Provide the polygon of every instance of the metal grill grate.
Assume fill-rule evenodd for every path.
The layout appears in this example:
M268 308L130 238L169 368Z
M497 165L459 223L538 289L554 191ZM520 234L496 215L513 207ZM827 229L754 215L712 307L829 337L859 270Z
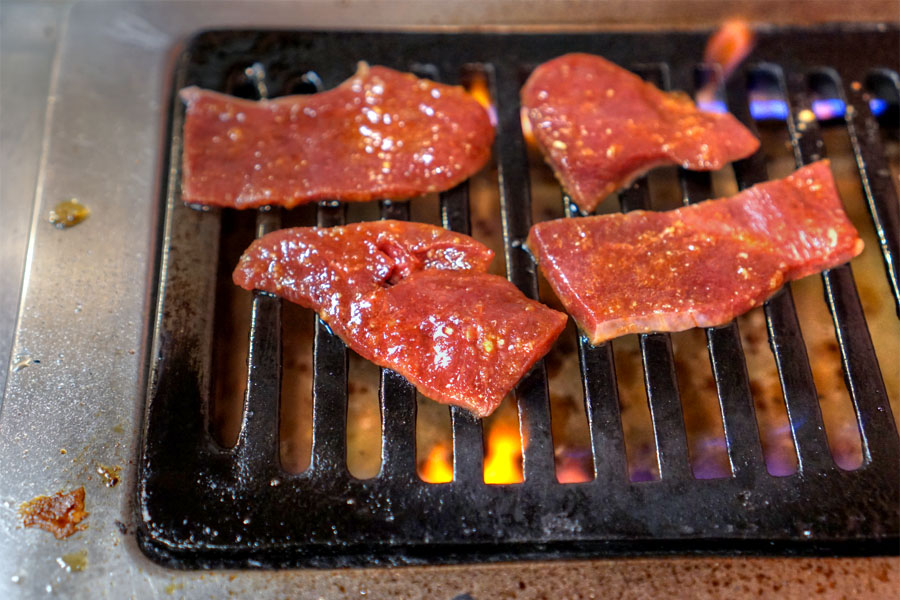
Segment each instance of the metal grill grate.
M699 481L691 473L671 341L666 333L639 336L661 480L636 484L628 481L611 343L593 347L580 337L579 350L595 475L592 482L563 485L555 479L547 377L542 361L527 374L516 390L521 428L528 432L523 484L486 486L482 480L482 423L464 411L452 408L454 482L426 484L415 475L416 390L395 372L381 371L382 469L377 477L358 481L346 469L348 353L342 342L317 321L314 343L312 464L301 474L283 472L278 460L278 425L281 384L281 300L259 293L253 294L244 418L236 447L224 450L208 434L217 266L224 212L185 208L179 197L183 107L173 96L168 177L160 242L159 281L137 502L140 547L155 560L174 566L336 566L437 563L664 552L893 553L900 537L900 442L849 264L824 273L823 278L863 444L864 464L854 472L838 469L829 453L809 363L789 285L766 304L765 315L799 459L797 474L775 478L766 472L743 352L736 322L706 332L733 476ZM527 296L538 297L536 268L522 246L531 224L528 163L520 122L518 92L528 68L567 51L590 51L637 70L663 87L693 90L697 64L679 57L701 57L705 33L486 34L424 34L238 31L205 33L195 37L175 67L174 90L190 84L259 97L316 83L303 73L316 72L328 88L340 82L360 59L455 83L467 64L483 65L499 116L495 155L498 167L505 256L509 277ZM797 115L809 105L809 76L833 77L849 108L845 118L898 308L898 202L864 88L839 81L856 81L877 66L896 70L896 29L763 30L747 70L731 78L727 96L732 113L753 128L745 81L761 69L775 75L790 97L790 125L798 165L814 160L823 148L815 123L798 127ZM440 195L441 220L446 228L469 232L468 190L465 184ZM741 189L767 179L765 158L759 154L733 165ZM685 203L711 197L709 174L681 172L679 178ZM644 179L620 195L622 210L649 207L650 191ZM343 224L346 210L338 203L322 202L316 215L319 226ZM282 209L257 212L256 235L281 227ZM409 203L382 201L382 218L409 219ZM567 215L575 210L564 196Z

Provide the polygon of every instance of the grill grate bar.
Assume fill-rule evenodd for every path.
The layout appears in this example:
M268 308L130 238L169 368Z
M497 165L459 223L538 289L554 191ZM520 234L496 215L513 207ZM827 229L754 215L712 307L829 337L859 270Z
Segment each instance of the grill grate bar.
M769 341L774 357L801 471L826 470L834 466L828 448L817 392L813 378L808 355L797 316L790 283L787 284L764 304ZM750 113L746 85L754 73L749 71L732 79L728 86L729 105L732 112L755 136L759 137L756 125ZM742 190L768 180L768 175L763 150L733 165L738 187Z
M254 291L252 300L248 358L248 367L243 420L236 447L240 467L249 474L256 475L272 470L273 464L278 465L279 447L279 405L282 376L282 300L264 292ZM281 208L257 211L256 222L256 238L281 228Z
M840 347L845 378L860 426L860 431L866 464L877 461L885 465L891 465L895 473L900 466L900 442L881 373L871 340L851 269L848 263L823 275L826 296Z
M528 165L525 143L521 127L519 92L522 83L519 68L505 63L497 63L487 71L498 117L495 151L497 157L502 225L508 278L529 298L538 299L538 290L536 266L524 246L532 221ZM542 358L522 379L516 389L523 454L523 470L526 483L545 481L555 476L548 387L545 366Z
M328 327L326 323L316 316L313 352L313 411L312 444L310 469L323 477L338 477L347 474L346 460L348 352L346 346ZM320 202L317 211L317 227L330 227L344 224L346 219L345 206L338 202Z
M482 421L470 412L460 407L450 407L453 445L453 480L459 482L465 482L469 484L483 481L483 458L484 450Z
M683 415L677 383L671 339L667 333L640 334L640 342L644 367L644 381L653 425L660 479L686 479L691 477Z
M247 376L241 429L235 449L240 469L251 477L264 475L273 471L273 466L279 463L279 408L282 372L282 300L264 292L254 291L251 308L247 362ZM226 84L230 92L235 92L241 81L248 96L263 100L269 96L265 68L257 63L244 70L242 77L235 77L236 72ZM282 227L282 209L278 207L264 207L256 212L255 227L255 237L259 238Z
M737 322L733 321L726 326L706 329L707 343L723 420L724 431L732 473L737 478L753 479L765 470L759 431Z
M483 431L481 420L468 411L458 407L450 407L453 445L453 480L470 484L483 481L483 456L484 452ZM447 229L469 235L471 231L468 190L468 183L464 182L454 188L439 195L442 225Z
M826 299L831 312L841 353L845 379L857 415L864 453L864 463L881 460L900 466L900 441L893 421L885 387L857 290L850 263L822 272ZM825 156L825 149L818 123L815 119L804 119L812 113L807 74L795 72L787 76L786 87L791 108L788 126L798 167L811 163Z
M718 396L732 475L739 479L755 477L764 470L764 462L746 362L741 342L737 319L724 326L706 329L707 345ZM678 172L683 201L687 205L714 198L712 178L710 172L690 171L679 167ZM698 66L694 73L695 93L720 81L721 74L707 66Z
M416 388L402 376L390 369L381 368L379 394L382 422L382 457L381 476L393 479L397 478L401 479L416 476ZM410 208L408 200L403 202L384 200L380 202L381 218L408 221L410 217Z
M612 343L608 342L597 346L591 345L585 336L579 335L578 345L583 387L592 448L594 475L596 480L604 485L611 481L619 481L627 478L627 470L623 430L620 412Z
M596 346L591 344L587 337L578 333L578 351L587 418L590 432L594 473L595 480L600 482L619 481L627 479L627 469L622 421L620 411L612 341ZM564 191L562 198L566 218L576 217L580 215L578 207Z
M468 183L465 182L452 189L440 194L440 200L441 220L444 228L463 234L470 235L471 231L468 191Z
M382 464L380 476L392 479L401 479L416 476L416 390L403 376L390 369L381 369L379 396L382 419Z
M733 320L728 325L706 329L706 334L711 366L718 395L732 473L737 478L754 477L764 469L764 462L753 400L737 321ZM711 175L707 172L687 171L679 168L679 176L685 205L713 198Z
M776 295L769 299L766 306L767 326L770 345L774 355L798 461L798 467L801 472L823 472L835 467L830 453L817 392L790 287L786 284Z
M838 76L832 74L841 98L848 108L845 112L845 121L859 172L862 188L882 251L887 277L893 293L896 311L900 317L900 204L880 137L878 123L872 114L869 102L871 96L858 82L850 83L848 96Z
M644 381L653 425L660 479L685 479L691 476L688 458L686 435L670 335L665 333L652 333L639 335L644 370ZM647 177L642 177L620 193L619 199L622 212L636 210L651 210L650 191ZM667 90L670 86L668 67L663 65L637 66L631 70L661 89Z

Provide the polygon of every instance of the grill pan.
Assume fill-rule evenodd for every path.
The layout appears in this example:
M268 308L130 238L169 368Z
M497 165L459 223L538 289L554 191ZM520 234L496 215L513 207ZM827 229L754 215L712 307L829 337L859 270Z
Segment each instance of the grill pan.
M313 441L310 468L299 474L288 473L279 466L278 423L281 382L281 299L253 293L246 392L240 435L234 449L218 446L208 431L219 252L230 221L229 211L186 208L180 197L183 108L175 93L188 84L257 98L333 86L351 74L360 59L456 84L469 64L486 72L499 119L495 145L507 272L511 281L533 299L538 295L536 267L522 246L532 222L526 149L520 125L518 92L530 68L571 50L596 53L634 70L664 87L693 91L707 33L446 34L276 31L214 31L195 36L175 65L169 127L171 141L159 230L158 283L136 504L139 546L154 560L173 567L323 567L452 563L522 559L673 553L846 554L895 553L900 541L900 442L849 264L822 274L862 442L863 466L850 472L836 467L828 448L809 364L789 285L766 303L765 314L799 461L797 473L779 478L767 473L737 323L707 330L707 341L722 414L732 476L718 479L695 479L691 471L670 338L666 333L639 336L661 479L638 483L628 481L611 343L592 347L582 336L579 351L593 456L594 481L560 485L555 476L547 375L542 361L516 387L520 423L527 436L523 484L485 485L481 422L453 407L454 481L429 485L417 477L415 449L416 397L414 388L394 372L381 371L382 470L374 479L353 479L346 467L348 353L342 342L317 320L313 345ZM900 254L897 199L864 86L851 85L881 67L897 81L896 27L831 27L816 29L763 29L745 68L728 81L728 107L751 128L747 82L762 71L774 76L791 100L788 124L798 165L817 159L823 152L817 125L796 120L809 105L811 78L835 79L849 107L845 119L898 308L897 263ZM466 183L440 196L443 226L468 233L469 211ZM768 179L764 157L760 154L732 165L740 188ZM709 174L679 173L686 203L711 197ZM649 187L644 179L619 195L623 210L649 207ZM254 213L257 236L280 227L287 214L278 208ZM344 223L345 206L323 201L316 210L320 227ZM383 201L383 218L409 218L409 203ZM568 215L575 210L563 196Z

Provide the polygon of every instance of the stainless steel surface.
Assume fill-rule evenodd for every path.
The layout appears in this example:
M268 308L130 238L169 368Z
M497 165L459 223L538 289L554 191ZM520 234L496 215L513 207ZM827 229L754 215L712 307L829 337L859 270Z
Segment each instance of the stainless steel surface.
M2 218L0 241L0 357L4 361L9 357L23 271L38 168L42 146L44 124L53 62L59 36L59 27L67 8L59 5L5 4L0 6L0 105L3 117L0 121L0 211ZM0 390L4 390L7 374L6 363L0 363Z
M2 31L2 201L0 213L0 356L32 356L33 364L18 370L0 368L0 387L7 380L0 411L0 598L63 597L67 598L240 597L268 598L360 595L453 597L458 593L487 594L511 576L523 598L552 571L565 566L470 567L465 569L331 572L171 572L147 561L135 546L130 517L138 427L141 419L145 331L166 97L170 64L181 42L194 31L207 27L264 26L318 28L458 25L472 27L505 23L619 25L627 22L620 3L529 3L514 10L513 3L381 1L349 2L91 2L69 6L64 3L2 2ZM16 509L26 499L82 485L87 492L88 528L61 542L45 532L22 528ZM56 230L45 220L50 207L73 196L92 209L91 218L69 230ZM615 579L623 562L598 561L573 566L588 587ZM68 572L56 562L61 555L87 548L89 565L81 572ZM896 561L880 559L868 564L891 576L874 582L873 593L896 582ZM96 471L98 465L122 466L122 482L108 489ZM652 2L635 9L634 21L666 24L646 7L666 3ZM736 3L705 3L710 24ZM824 19L843 4L823 1L810 19ZM863 572L849 575L838 589L871 583ZM632 561L637 573L654 571L647 561ZM870 3L886 12L895 3ZM729 561L705 562L707 571ZM760 560L763 571L778 569ZM15 338L9 347L16 313ZM660 567L655 573L683 567Z

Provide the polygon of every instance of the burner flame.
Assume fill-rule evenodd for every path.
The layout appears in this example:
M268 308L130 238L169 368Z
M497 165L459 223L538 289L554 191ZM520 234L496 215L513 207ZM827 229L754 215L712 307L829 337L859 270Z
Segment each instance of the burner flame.
M522 447L520 443L519 431L512 425L498 422L491 429L488 435L487 448L484 465L484 482L490 484L502 484L519 483L523 481L522 462Z
M452 450L448 446L439 443L432 447L425 462L420 474L422 480L428 483L445 483L453 480Z
M523 481L522 460L522 452L518 430L515 425L504 423L496 423L489 431L486 444L487 448L484 464L484 482L490 484L502 484L519 483ZM419 472L421 479L427 483L445 483L453 480L452 446L438 442L432 447Z
M468 87L468 92L487 112L491 123L496 129L497 123L497 114L496 109L492 102L487 80L483 75L477 75L472 77L471 82Z
M592 456L590 447L576 447L574 448L564 448L556 453L556 471L557 481L562 484L587 482L593 480L593 475Z
M704 55L704 62L721 65L722 77L727 78L733 71L749 54L753 48L755 41L755 36L753 31L745 21L739 20L731 20L725 22L708 40Z
M720 66L720 72L715 74L711 80L697 92L697 101L701 108L715 112L725 112L718 109L716 95L717 89L734 70L751 52L755 43L755 36L753 31L745 21L739 20L728 20L709 37L704 54L704 63Z
M523 136L527 145L533 148L537 148L537 144L533 129L529 118L527 108L522 107L520 111L520 119Z

